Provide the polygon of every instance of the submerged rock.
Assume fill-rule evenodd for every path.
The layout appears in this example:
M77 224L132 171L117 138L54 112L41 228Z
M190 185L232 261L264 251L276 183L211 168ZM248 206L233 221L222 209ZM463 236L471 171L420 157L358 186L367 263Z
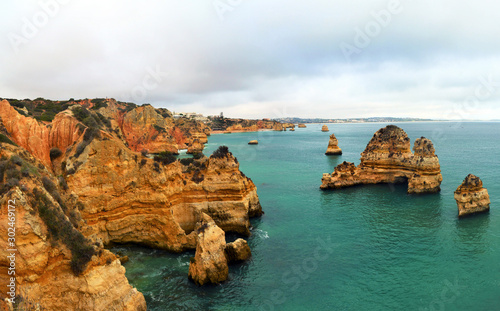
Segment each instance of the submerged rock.
M341 148L338 147L338 141L334 134L331 134L327 150L325 154L328 155L342 155L342 151Z
M459 217L477 213L487 212L490 208L490 200L489 195L487 189L483 187L483 184L480 178L474 175L469 174L464 180L454 193L454 197L457 203L459 213Z
M322 128L322 132L328 132L329 130L329 129L327 125L323 125Z
M189 278L193 280L196 284L201 286L205 284L217 284L226 280L228 276L228 264L225 252L226 244L224 231L216 225L212 218L204 213L202 213L202 219L198 224L196 240L197 245L194 259L191 260L189 267Z
M252 145L257 145L258 143L258 141L256 140L252 140L247 144Z
M246 240L240 238L235 241L227 244L225 249L226 257L229 263L239 262L248 260L251 256L251 250Z
M409 136L400 128L392 124L376 132L361 155L361 164L356 168L353 163L345 162L336 167L333 174L323 174L321 189L335 189L360 184L395 183L408 183L408 193L428 193L439 192L442 178L439 161L431 141L423 137L416 140L414 144L414 154L411 150Z

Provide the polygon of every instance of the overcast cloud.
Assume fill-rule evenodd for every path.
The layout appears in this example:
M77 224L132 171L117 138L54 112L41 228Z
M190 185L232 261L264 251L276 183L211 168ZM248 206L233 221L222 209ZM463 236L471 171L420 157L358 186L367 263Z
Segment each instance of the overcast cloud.
M171 0L163 1L26 0L22 1L3 1L0 5L0 98L31 98L42 97L52 99L110 97L139 104L146 103L176 111L196 111L207 115L223 112L226 116L251 118L292 116L337 118L383 116L447 119L500 119L500 22L498 17L500 3L492 0L467 1L435 0L346 1L334 0L303 1L293 0L239 0L201 1Z

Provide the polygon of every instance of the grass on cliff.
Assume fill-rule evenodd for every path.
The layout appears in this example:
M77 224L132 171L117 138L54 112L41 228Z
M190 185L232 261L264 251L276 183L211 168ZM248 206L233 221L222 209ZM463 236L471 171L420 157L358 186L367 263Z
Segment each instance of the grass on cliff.
M38 209L39 214L49 230L50 236L53 242L60 241L71 251L72 256L70 264L72 270L75 275L78 276L85 270L88 263L96 252L94 248L90 243L71 223L66 216L60 209L56 208L45 194L36 187L34 190L34 204Z
M0 134L0 142L5 143L11 144L12 145L17 146L17 144L16 144L9 138L5 135L4 134Z
M24 177L36 176L40 176L38 170L32 165L18 156L14 155L9 158L5 157L0 158L0 196L6 193L12 188L20 185L20 180Z

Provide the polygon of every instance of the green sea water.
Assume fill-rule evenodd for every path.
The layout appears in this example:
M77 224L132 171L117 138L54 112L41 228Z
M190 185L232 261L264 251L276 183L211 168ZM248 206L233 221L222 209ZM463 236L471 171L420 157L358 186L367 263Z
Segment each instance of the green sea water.
M256 183L265 215L252 221L252 235L248 240L253 255L251 261L230 267L229 280L222 285L198 287L187 279L190 252L179 255L139 247L119 246L112 250L126 253L131 259L125 265L129 282L145 295L149 310L500 310L500 153L500 123L413 122L396 124L407 132L413 143L416 138L425 136L434 142L444 178L441 193L428 195L407 195L405 185L378 185L357 187L333 191L320 191L322 173L332 172L335 166L343 161L359 162L360 154L375 132L387 124L377 123L353 124L329 124L330 133L320 132L321 124L290 132L235 133L210 136L205 152L207 156L220 145L227 145L240 162L240 169ZM491 194L491 212L459 220L453 192L469 172L479 176ZM324 156L331 132L336 134L343 156ZM259 139L259 145L247 145L251 139ZM228 239L237 238L228 234Z

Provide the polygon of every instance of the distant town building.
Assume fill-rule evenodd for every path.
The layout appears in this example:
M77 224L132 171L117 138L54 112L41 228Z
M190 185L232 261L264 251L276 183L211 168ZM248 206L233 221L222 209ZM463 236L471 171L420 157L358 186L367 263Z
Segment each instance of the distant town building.
M193 119L197 121L205 122L209 121L207 120L209 119L201 114L199 114L192 112L174 112L173 115L174 119L183 118Z

